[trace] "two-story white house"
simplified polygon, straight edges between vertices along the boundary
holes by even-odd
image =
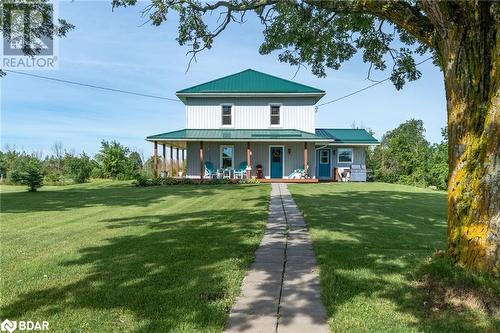
[[[349,173],[351,180],[362,181],[366,180],[365,151],[366,146],[379,144],[377,140],[363,129],[336,129],[316,128],[315,119],[316,103],[325,95],[325,91],[250,69],[178,91],[176,95],[186,106],[186,116],[187,124],[185,129],[150,136],[146,139],[154,143],[155,169],[156,174],[158,170],[157,156],[158,144],[163,145],[163,161],[167,159],[165,155],[166,147],[170,148],[172,160],[174,150],[182,151],[181,155],[186,158],[187,167],[185,176],[192,178],[209,178],[256,177],[266,181],[306,181],[333,180]],[[163,162],[162,171],[167,171]]]

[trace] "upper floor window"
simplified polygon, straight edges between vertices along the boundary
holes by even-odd
[[[281,119],[280,114],[281,116],[280,110],[280,106],[278,105],[272,105],[270,111],[270,122],[271,126],[281,125]]]
[[[353,161],[353,149],[351,148],[339,148],[337,149],[338,157],[338,163],[352,163]]]
[[[232,125],[232,106],[230,105],[222,105],[222,125],[224,126],[228,126]]]

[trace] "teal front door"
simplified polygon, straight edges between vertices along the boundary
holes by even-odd
[[[270,150],[270,177],[273,178],[283,178],[283,147],[271,147]]]
[[[317,161],[318,169],[318,176],[320,179],[323,178],[331,178],[331,150],[329,149],[319,149],[318,152],[318,157]]]

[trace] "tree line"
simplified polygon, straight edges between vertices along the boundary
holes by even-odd
[[[152,158],[144,160],[138,152],[126,147],[115,141],[107,141],[103,140],[99,151],[93,158],[85,153],[77,154],[66,151],[61,144],[54,144],[51,155],[42,158],[41,154],[31,153],[9,149],[0,152],[0,179],[3,183],[27,185],[29,191],[34,191],[45,184],[54,185],[62,185],[87,182],[91,178],[126,180],[135,179],[140,176],[147,177],[153,177],[153,163]]]
[[[429,143],[425,138],[425,128],[422,120],[411,119],[398,126],[398,127],[384,134],[379,145],[372,149],[368,149],[367,154],[367,167],[372,171],[372,179],[376,181],[392,183],[397,183],[422,187],[430,187],[441,190],[447,190],[448,174],[448,134],[446,128],[442,129],[442,142],[435,144]]]

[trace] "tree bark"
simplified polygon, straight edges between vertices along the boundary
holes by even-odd
[[[498,110],[500,81],[498,71],[500,67],[498,52],[500,51],[497,6],[480,3],[473,8],[466,8],[457,19],[446,26],[441,32],[440,42],[437,51],[444,73],[447,102],[449,142],[448,223],[448,241],[447,254],[458,264],[478,270],[499,274],[500,238],[500,114]]]

